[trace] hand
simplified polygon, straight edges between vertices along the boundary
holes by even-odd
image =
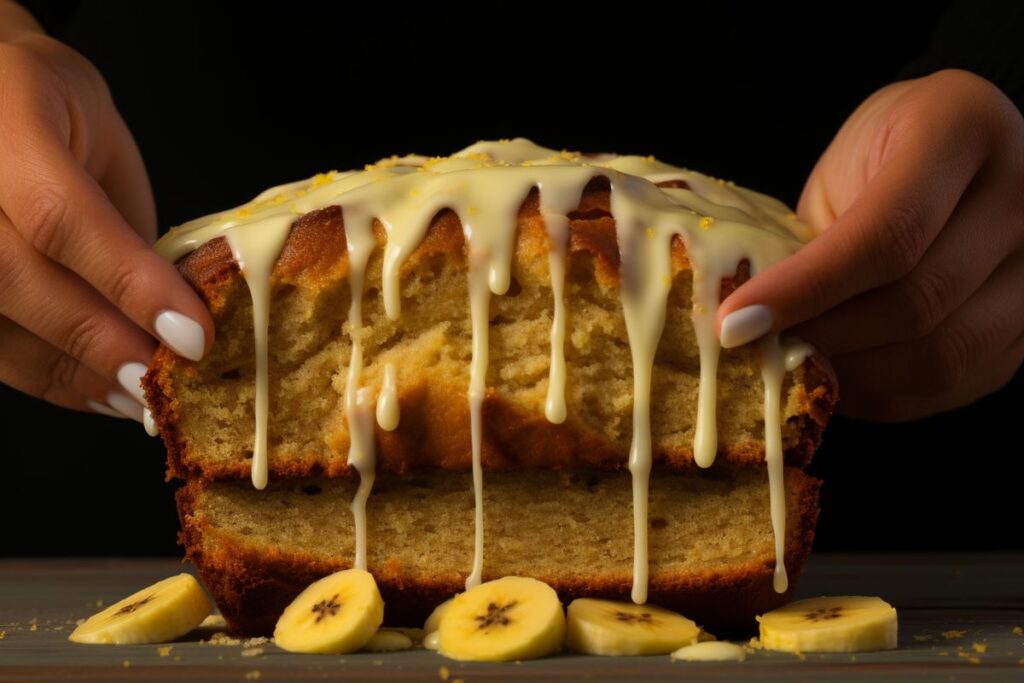
[[[721,304],[718,314],[722,344],[733,347],[771,330],[787,330],[813,344],[831,358],[839,379],[842,414],[880,420],[909,420],[962,406],[1008,383],[1024,358],[1024,121],[1013,103],[988,81],[964,71],[950,70],[884,87],[869,98],[848,119],[809,177],[798,206],[798,215],[818,231],[818,237],[800,251],[746,282]],[[728,319],[737,310],[757,304],[767,308],[754,308]]]
[[[205,306],[172,267],[149,248],[157,233],[154,205],[142,158],[98,71],[78,53],[36,31],[26,31],[0,42],[0,382],[58,405],[112,414],[112,409],[141,421],[143,400],[139,380],[155,349],[157,336],[185,357],[199,359],[212,342],[213,325]]]

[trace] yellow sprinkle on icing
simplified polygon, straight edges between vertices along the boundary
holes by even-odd
[[[698,224],[701,230],[707,230],[711,228],[714,223],[714,218],[710,216],[704,216],[699,220]]]

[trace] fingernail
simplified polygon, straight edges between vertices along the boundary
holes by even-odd
[[[143,409],[143,424],[148,435],[152,437],[158,436],[159,431],[151,412],[148,407]]]
[[[745,344],[762,336],[771,330],[773,322],[773,317],[770,309],[763,305],[751,305],[732,312],[724,318],[721,325],[720,342],[724,348],[731,348]]]
[[[178,354],[196,362],[202,358],[205,345],[205,334],[203,329],[197,322],[182,314],[168,309],[159,313],[155,320],[154,327],[159,337]]]
[[[111,407],[129,417],[141,423],[143,420],[143,407],[133,398],[125,394],[118,392],[110,392],[107,397],[107,402]]]
[[[126,419],[125,415],[113,409],[106,405],[90,399],[86,401],[87,406],[94,412],[104,415],[117,418]]]
[[[147,370],[147,366],[138,362],[130,362],[124,364],[118,369],[117,376],[118,382],[128,391],[130,396],[134,397],[142,407],[146,404],[144,393],[141,384],[141,379]]]

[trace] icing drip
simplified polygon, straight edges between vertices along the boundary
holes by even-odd
[[[350,440],[348,464],[359,472],[360,483],[351,505],[356,533],[354,567],[361,569],[366,569],[366,502],[375,480],[375,452],[373,426],[373,415],[368,388],[360,388],[363,366],[362,329],[362,303],[364,291],[366,265],[376,245],[372,230],[372,222],[355,211],[344,214],[349,265],[350,304],[348,318],[349,333],[351,346],[344,400]]]
[[[288,235],[291,222],[290,217],[272,216],[263,221],[240,225],[227,234],[227,241],[250,291],[252,302],[255,344],[256,375],[255,384],[255,430],[251,469],[251,478],[255,488],[263,489],[268,483],[267,426],[269,395],[268,352],[270,294],[270,276],[276,257],[280,252]],[[267,253],[276,254],[273,260],[266,258]]]
[[[652,373],[673,278],[670,245],[677,236],[685,242],[693,276],[692,319],[699,349],[701,372],[694,445],[695,462],[703,468],[712,465],[717,451],[716,405],[719,344],[713,331],[721,278],[734,274],[740,262],[747,259],[754,274],[794,252],[814,235],[779,201],[744,188],[647,157],[559,152],[521,139],[479,142],[449,157],[393,156],[359,171],[333,172],[269,189],[243,207],[198,219],[174,229],[157,244],[157,250],[173,262],[212,238],[225,236],[252,294],[256,365],[252,475],[254,486],[262,489],[267,483],[268,347],[270,274],[296,216],[328,206],[341,205],[348,246],[351,292],[348,325],[351,347],[344,401],[350,435],[349,464],[360,473],[360,485],[352,505],[356,523],[356,566],[366,566],[365,504],[374,480],[374,419],[370,387],[363,387],[362,306],[366,266],[376,245],[373,229],[376,220],[385,231],[381,296],[387,317],[395,321],[401,314],[400,271],[405,259],[420,244],[435,214],[447,209],[456,213],[463,227],[469,255],[469,303],[472,333],[472,355],[467,396],[470,412],[474,500],[474,555],[467,588],[482,581],[484,557],[482,443],[482,409],[487,387],[490,299],[508,291],[519,207],[532,189],[539,189],[539,211],[548,232],[553,313],[545,416],[556,425],[567,420],[565,343],[566,333],[565,281],[570,212],[578,206],[585,185],[596,176],[607,177],[621,260],[621,298],[634,371],[633,432],[628,463],[633,483],[634,542],[633,600],[644,603],[647,595],[647,497],[653,457],[650,419]],[[783,558],[785,527],[780,397],[784,371],[795,369],[814,349],[798,342],[783,351],[776,334],[762,342],[762,372],[765,388],[765,441],[776,555],[775,590],[787,589]],[[394,365],[386,364],[375,408],[379,428],[392,431],[400,423]],[[674,187],[656,186],[671,180]]]
[[[786,508],[781,429],[781,387],[785,372],[785,356],[777,333],[768,335],[761,341],[762,363],[762,377],[764,385],[765,445],[765,458],[768,472],[770,513],[773,530],[776,560],[773,582],[774,591],[781,593],[788,589],[788,578],[784,561],[784,552],[786,528]]]
[[[378,425],[385,431],[393,431],[398,427],[400,419],[400,407],[397,394],[395,365],[388,362],[385,366],[383,385],[376,406],[376,416]]]
[[[349,425],[353,444],[358,442],[358,447],[350,451],[349,462],[359,473],[360,482],[351,504],[355,530],[355,549],[353,567],[366,570],[367,544],[366,519],[366,504],[375,480],[375,450],[373,438],[373,405],[369,388],[361,388],[356,392],[355,405],[350,415]]]

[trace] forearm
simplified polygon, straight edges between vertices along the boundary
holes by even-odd
[[[0,42],[11,41],[27,34],[42,33],[43,29],[39,23],[28,10],[18,3],[11,0],[0,0]]]

